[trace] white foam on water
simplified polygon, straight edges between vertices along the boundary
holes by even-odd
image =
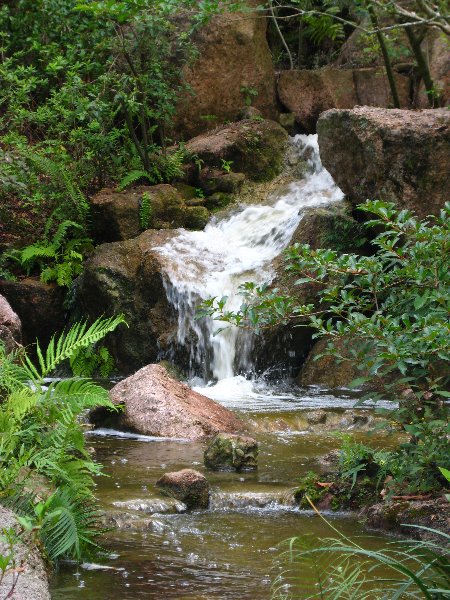
[[[151,442],[180,442],[185,443],[189,441],[189,440],[182,438],[175,438],[165,437],[151,436],[139,434],[131,432],[126,432],[113,429],[105,428],[98,428],[86,432],[86,435],[89,435],[103,437],[114,437],[134,440],[138,441]]]
[[[195,319],[200,302],[213,297],[228,297],[225,310],[238,310],[242,301],[237,288],[246,281],[252,281],[258,284],[272,280],[274,276],[272,262],[288,245],[306,209],[311,207],[326,206],[343,199],[343,194],[320,162],[317,135],[299,135],[292,139],[299,153],[308,163],[308,172],[302,180],[292,183],[283,194],[269,198],[264,205],[241,206],[238,211],[223,219],[212,219],[203,231],[184,231],[157,250],[167,258],[165,277],[167,297],[178,313],[178,344],[188,348],[192,365],[203,365],[206,376],[223,383],[222,387],[230,386],[228,392],[233,395],[242,386],[241,393],[249,394],[249,385],[244,378],[234,379],[235,374],[252,371],[252,335],[231,326],[218,335],[214,335],[223,324],[209,318]]]

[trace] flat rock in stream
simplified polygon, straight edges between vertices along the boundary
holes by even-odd
[[[111,399],[114,403],[123,405],[123,411],[117,414],[114,426],[147,435],[192,440],[205,440],[221,432],[233,433],[245,431],[245,424],[226,408],[210,399],[194,391],[186,385],[171,377],[162,365],[152,364],[142,368],[133,375],[118,383],[110,392]],[[94,414],[94,422],[100,420]]]

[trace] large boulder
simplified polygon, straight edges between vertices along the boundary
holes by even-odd
[[[47,345],[52,335],[61,330],[66,322],[66,309],[64,305],[65,292],[63,288],[52,284],[48,284],[34,278],[28,278],[17,281],[0,280],[0,291],[22,323],[22,344],[27,345],[35,343],[37,338],[43,348]]]
[[[25,540],[15,544],[14,551],[15,565],[10,565],[14,568],[19,570],[17,571],[8,572],[1,578],[0,585],[0,598],[10,598],[14,600],[50,600],[50,593],[46,570],[43,560],[36,547],[30,544]],[[0,506],[0,531],[17,527],[17,521],[15,516],[10,510]],[[7,543],[0,539],[0,555],[9,556],[10,549]],[[15,586],[13,584],[17,577],[17,582]]]
[[[266,118],[276,118],[277,108],[275,89],[275,72],[266,36],[267,20],[253,13],[242,14],[238,13],[226,13],[215,17],[205,26],[199,30],[195,40],[198,51],[198,58],[185,69],[184,77],[191,90],[179,104],[174,124],[175,135],[186,139],[205,131],[211,123],[215,126],[228,121],[235,121],[243,107],[250,98],[253,106],[257,107]],[[248,4],[259,4],[253,0]]]
[[[105,242],[120,241],[136,237],[142,232],[141,219],[143,195],[147,194],[150,205],[148,228],[165,229],[184,227],[195,229],[200,229],[204,227],[210,213],[203,207],[197,206],[188,206],[185,200],[175,187],[167,184],[160,184],[152,186],[139,186],[121,192],[114,189],[107,188],[102,190],[91,199],[91,206],[94,235],[98,241]]]
[[[220,433],[212,441],[204,453],[204,458],[205,466],[213,470],[234,470],[238,471],[245,470],[254,470],[257,468],[258,446],[257,441],[248,436]]]
[[[177,331],[176,316],[168,302],[164,285],[164,265],[167,260],[154,249],[161,246],[179,233],[175,231],[164,231],[148,230],[136,238],[120,242],[100,245],[85,265],[84,272],[77,282],[77,305],[80,316],[94,319],[102,315],[108,315],[124,313],[129,327],[122,327],[108,336],[107,343],[120,371],[125,374],[133,372],[144,365],[157,360],[158,354],[169,346]]]
[[[113,387],[110,393],[111,400],[118,405],[123,405],[123,411],[113,415],[114,426],[147,435],[192,440],[205,440],[221,432],[236,433],[245,429],[244,423],[225,407],[194,391],[185,384],[173,379],[162,365],[152,364],[141,369]],[[104,415],[94,413],[93,420],[98,422]]]
[[[5,345],[6,352],[8,353],[16,349],[21,345],[22,333],[22,328],[20,319],[12,309],[6,298],[0,295],[0,339]]]
[[[156,487],[169,496],[184,503],[188,509],[201,509],[208,508],[209,504],[209,494],[210,490],[208,480],[198,471],[191,469],[184,469],[179,471],[164,474],[156,483]]]
[[[398,207],[412,210],[420,217],[438,213],[448,198],[448,175],[450,168],[450,114],[444,109],[413,111],[361,107],[351,110],[329,110],[320,117],[317,128],[322,162],[352,203],[356,205],[368,199],[380,199],[394,202]]]
[[[255,181],[267,181],[273,178],[281,172],[288,139],[287,132],[276,122],[269,120],[256,121],[252,120],[243,120],[236,123],[218,128],[211,132],[200,135],[189,141],[186,145],[186,149],[201,160],[207,168],[223,170],[223,164],[231,163],[231,171],[243,173]],[[218,189],[214,191],[233,191],[225,189]]]
[[[303,131],[309,133],[315,132],[317,121],[321,113],[332,108],[352,108],[358,105],[367,105],[385,107],[393,105],[388,82],[384,69],[380,68],[350,69],[325,68],[320,70],[296,70],[282,71],[279,75],[277,87],[280,101],[289,112],[294,114],[297,125]],[[409,77],[397,74],[395,76],[402,106],[409,107]]]
[[[329,341],[327,338],[322,338],[315,343],[308,356],[298,376],[297,381],[301,386],[318,385],[328,388],[341,388],[348,387],[352,381],[361,376],[367,375],[367,373],[362,373],[357,367],[356,362],[351,360],[351,349],[347,346],[345,342],[335,342],[336,349],[348,360],[338,360],[335,356],[323,354],[327,348]]]

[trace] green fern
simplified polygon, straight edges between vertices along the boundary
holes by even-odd
[[[81,223],[85,223],[90,211],[90,206],[86,198],[70,173],[62,164],[36,152],[28,148],[22,150],[22,156],[39,172],[45,175],[58,184],[62,189],[66,196],[67,200],[63,209],[67,214],[67,205],[72,206],[71,214]]]
[[[93,496],[94,476],[101,474],[101,466],[93,460],[85,445],[85,440],[79,418],[84,411],[99,406],[117,410],[110,400],[107,390],[88,379],[74,378],[46,383],[44,379],[59,365],[84,349],[91,347],[125,320],[120,316],[106,319],[100,319],[89,326],[85,323],[78,323],[57,338],[53,337],[45,352],[37,345],[38,361],[35,365],[23,351],[6,355],[4,344],[0,345],[0,499],[20,514],[33,520],[40,533],[41,540],[51,561],[63,556],[78,559],[94,546],[98,534],[96,505]],[[50,487],[56,487],[55,493],[33,491],[36,487],[36,475],[47,481]],[[101,349],[103,363],[110,361],[110,354]]]
[[[150,193],[144,192],[141,199],[140,203],[139,210],[140,223],[141,229],[145,230],[149,228],[151,220],[152,214],[152,209],[151,198]]]
[[[53,372],[56,367],[63,362],[68,359],[81,349],[86,348],[102,339],[119,325],[126,324],[123,314],[118,316],[96,320],[92,325],[88,326],[86,322],[79,322],[72,326],[70,330],[60,335],[57,340],[53,335],[48,345],[45,356],[37,341],[36,350],[39,365],[35,366],[28,356],[25,356],[25,367],[28,375],[34,381],[43,379]]]
[[[43,543],[49,558],[54,561],[63,556],[77,560],[81,559],[89,548],[99,548],[94,539],[101,533],[98,525],[99,511],[84,497],[73,497],[69,490],[63,489],[58,491],[50,497],[41,526],[41,535]]]
[[[22,266],[26,271],[28,275],[35,269],[40,269],[41,280],[47,283],[54,281],[60,286],[69,287],[77,276],[82,273],[84,256],[92,250],[92,241],[84,237],[75,237],[71,239],[67,239],[70,233],[82,231],[82,227],[77,223],[66,219],[59,226],[52,240],[45,240],[26,247],[20,251],[20,261]]]
[[[184,176],[183,165],[185,162],[188,155],[187,151],[184,146],[180,146],[178,149],[165,155],[160,157],[159,165],[163,180],[169,183],[176,179]]]
[[[82,349],[75,353],[70,359],[70,365],[72,372],[75,376],[86,377],[92,377],[95,373],[100,374],[101,377],[109,377],[115,368],[115,361],[106,346],[101,346],[97,349],[96,345],[92,345],[85,349]]]
[[[147,179],[150,183],[155,184],[155,177],[146,171],[138,170],[134,170],[127,174],[120,182],[117,187],[118,191],[122,191],[133,184],[142,179]]]

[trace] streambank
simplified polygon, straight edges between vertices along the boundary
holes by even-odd
[[[38,550],[35,546],[27,542],[25,537],[25,541],[15,542],[12,548],[4,541],[0,540],[0,555],[7,556],[13,551],[14,561],[10,565],[0,583],[0,594],[2,598],[11,598],[15,600],[51,600],[48,577],[48,571]],[[0,505],[0,531],[17,529],[18,525],[14,513]]]

